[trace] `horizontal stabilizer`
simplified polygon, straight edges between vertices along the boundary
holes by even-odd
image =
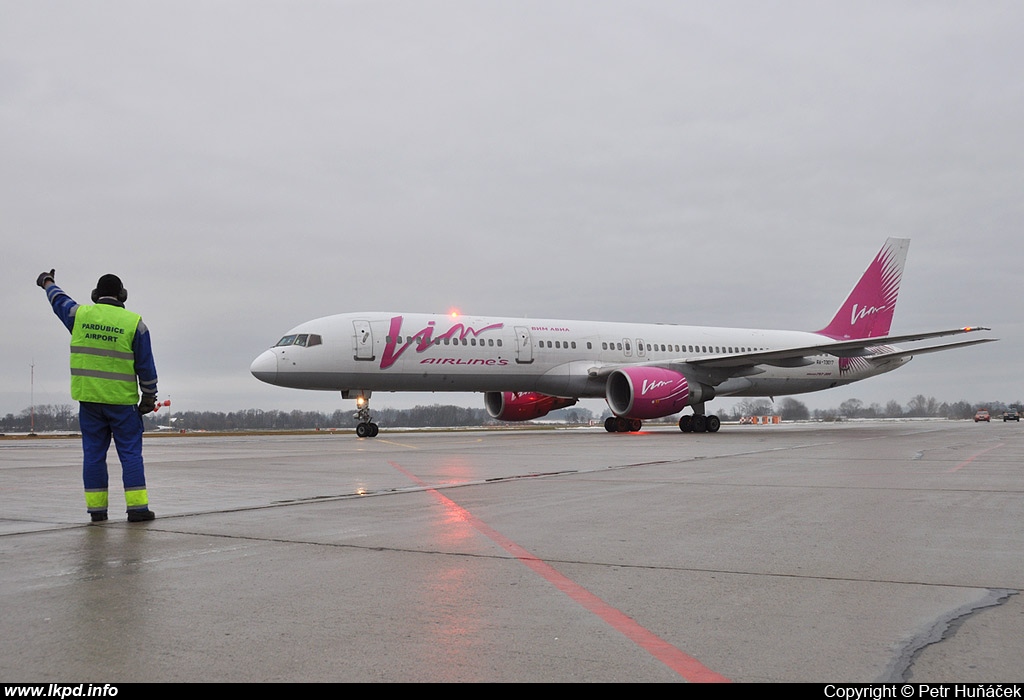
[[[993,338],[986,338],[955,343],[904,350],[880,353],[866,358],[871,361],[875,361],[884,360],[901,357],[907,357],[958,348],[981,344],[985,343],[994,342],[999,339]]]

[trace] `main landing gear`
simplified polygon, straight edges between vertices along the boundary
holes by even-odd
[[[706,415],[701,412],[692,414],[683,415],[679,420],[679,428],[683,433],[698,432],[705,432],[714,433],[719,431],[721,424],[720,419],[715,415]],[[614,416],[605,419],[605,429],[609,432],[637,432],[641,430],[642,420]]]
[[[372,438],[378,436],[379,428],[376,423],[372,422],[369,407],[369,400],[370,392],[366,391],[355,395],[357,411],[354,417],[359,421],[356,427],[356,433],[359,438]],[[343,391],[343,398],[350,398],[345,395]]]
[[[718,432],[721,424],[720,419],[714,415],[707,416],[699,414],[681,416],[679,423],[679,428],[683,433],[696,432]]]
[[[638,419],[632,419],[621,417],[608,417],[605,422],[605,429],[609,432],[636,432],[642,429],[642,421]]]
[[[721,423],[720,419],[715,415],[705,415],[703,404],[694,405],[694,413],[681,416],[678,424],[681,431],[685,433],[694,432],[706,432],[715,433],[719,431]]]

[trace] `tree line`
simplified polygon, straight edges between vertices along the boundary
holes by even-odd
[[[877,403],[867,404],[858,399],[848,399],[835,408],[810,410],[801,402],[790,397],[783,398],[776,405],[765,399],[758,399],[741,401],[725,416],[718,414],[723,418],[738,419],[744,416],[778,415],[784,420],[835,420],[855,418],[939,417],[953,420],[962,419],[972,419],[978,409],[988,409],[995,417],[1010,408],[1018,408],[1023,404],[1019,401],[1008,404],[998,401],[973,403],[963,400],[955,402],[940,402],[933,397],[927,397],[919,394],[903,405],[893,399],[883,405]]]
[[[780,416],[782,420],[837,420],[853,418],[937,417],[955,420],[972,418],[978,409],[988,409],[996,419],[1008,408],[1018,408],[1023,404],[1019,401],[1008,404],[997,401],[974,403],[959,401],[953,403],[939,402],[935,398],[917,395],[904,405],[892,399],[883,406],[877,403],[867,404],[857,399],[848,399],[835,408],[810,410],[803,402],[788,396],[775,403],[765,399],[749,399],[738,402],[732,409],[715,408],[714,412],[723,420],[739,420],[745,416]],[[192,431],[209,431],[351,429],[355,423],[352,410],[337,410],[331,413],[295,410],[289,411],[248,409],[232,412],[192,411],[150,413],[143,418],[148,430],[166,429]],[[470,427],[508,424],[491,418],[483,408],[469,408],[451,405],[434,404],[406,409],[385,408],[374,411],[374,419],[381,427]],[[78,408],[76,404],[39,405],[0,418],[0,432],[9,433],[78,431]],[[552,412],[544,419],[578,425],[600,422],[612,414],[606,409],[600,416],[585,407],[576,406]],[[669,416],[663,422],[675,422],[679,416]]]

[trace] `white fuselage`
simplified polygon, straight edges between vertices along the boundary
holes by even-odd
[[[671,366],[685,372],[691,379],[713,387],[717,396],[773,396],[812,392],[860,380],[895,369],[910,359],[905,357],[874,365],[858,357],[844,360],[825,353],[806,358],[796,367],[768,363],[751,365],[741,375],[717,376],[715,369],[688,362],[831,342],[826,337],[810,332],[647,324],[375,312],[334,315],[306,322],[292,329],[278,345],[260,355],[252,364],[252,373],[262,381],[281,386],[312,390],[377,391],[537,392],[563,397],[604,397],[607,371],[629,365]]]

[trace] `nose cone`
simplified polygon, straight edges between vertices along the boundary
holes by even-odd
[[[251,364],[250,369],[253,376],[264,382],[272,384],[276,384],[277,378],[277,357],[271,350],[267,350],[257,357]]]

